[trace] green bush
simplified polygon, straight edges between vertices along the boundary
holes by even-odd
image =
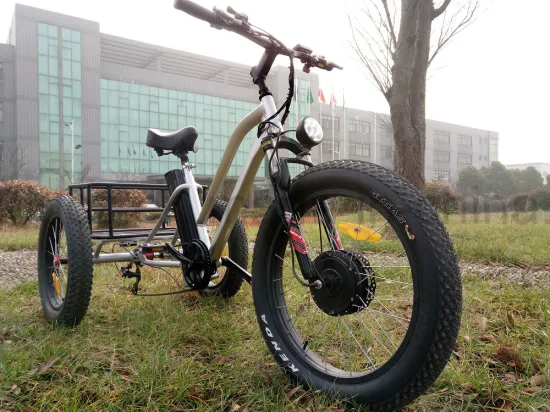
[[[434,182],[428,182],[424,188],[424,194],[437,212],[445,214],[452,214],[458,212],[460,208],[460,197],[448,186]]]
[[[508,201],[508,206],[509,210],[516,212],[521,212],[526,210],[527,202],[530,195],[529,193],[521,193],[519,194],[513,195]]]
[[[38,182],[21,180],[0,181],[0,221],[8,221],[13,225],[18,226],[22,226],[26,224],[31,220],[36,218],[44,209],[48,202],[56,193],[41,185]]]
[[[143,191],[133,189],[121,190],[114,189],[112,192],[112,204],[113,208],[118,207],[139,208],[144,207],[147,202],[147,197]],[[122,228],[135,226],[140,222],[146,219],[146,213],[134,212],[119,212],[113,214],[113,223],[114,227]],[[94,208],[102,207],[105,208],[108,206],[107,198],[108,192],[106,189],[96,189],[92,191],[92,203]],[[94,217],[99,227],[108,227],[108,212],[94,212]]]

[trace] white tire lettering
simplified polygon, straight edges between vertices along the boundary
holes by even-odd
[[[277,342],[274,341],[270,342],[274,345],[273,346],[276,351],[280,351],[281,350],[280,347]]]
[[[262,321],[266,324],[268,324],[268,322],[267,322],[265,314],[262,314],[261,317]]]
[[[265,329],[266,333],[269,336],[267,337],[273,338],[273,335],[269,328],[266,327]]]

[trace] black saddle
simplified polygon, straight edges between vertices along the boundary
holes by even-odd
[[[196,142],[199,133],[195,127],[189,126],[174,132],[157,129],[149,129],[147,136],[146,145],[156,150],[160,150],[171,151],[177,154],[178,153],[197,152],[198,148]]]

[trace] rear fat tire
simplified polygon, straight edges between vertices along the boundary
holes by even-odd
[[[240,217],[236,222],[231,232],[228,242],[229,256],[233,261],[246,270],[248,267],[248,243],[245,228]],[[226,268],[226,271],[221,281],[215,286],[204,289],[199,292],[202,296],[213,296],[227,298],[233,297],[240,289],[243,282],[243,278],[239,273]],[[226,201],[216,200],[210,216],[221,222],[224,213],[227,206]]]
[[[376,370],[369,374],[353,378],[331,376],[315,368],[305,357],[291,337],[293,328],[281,315],[275,305],[273,278],[276,272],[274,268],[281,263],[274,255],[276,245],[283,235],[285,244],[287,238],[276,206],[272,204],[266,213],[259,229],[254,251],[252,269],[253,279],[252,286],[254,303],[261,332],[270,351],[280,365],[291,379],[308,387],[319,388],[328,394],[353,399],[358,402],[371,405],[371,410],[393,411],[417,398],[430,387],[442,371],[450,357],[459,332],[462,302],[460,274],[457,260],[448,234],[439,217],[424,197],[410,184],[390,171],[374,164],[359,161],[341,160],[324,163],[308,169],[293,180],[289,196],[295,210],[303,202],[319,193],[332,189],[358,193],[369,200],[401,232],[400,236],[408,236],[407,231],[387,209],[380,199],[384,198],[396,208],[414,232],[414,239],[405,240],[412,254],[411,267],[416,266],[418,295],[418,309],[404,348],[395,359],[387,360],[388,369],[376,375]]]
[[[38,246],[38,276],[40,296],[45,317],[63,326],[77,326],[85,315],[88,307],[91,295],[93,278],[93,269],[91,235],[86,212],[76,200],[68,196],[58,196],[49,202],[45,210],[41,223]],[[50,224],[55,219],[59,219],[63,225],[67,246],[67,281],[64,299],[60,307],[56,307],[50,302],[48,286],[51,274],[47,266],[48,240],[48,232]]]

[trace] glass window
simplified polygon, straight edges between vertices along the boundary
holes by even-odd
[[[435,141],[443,142],[445,143],[449,143],[450,141],[450,133],[445,131],[435,130],[434,131],[434,135]]]
[[[446,171],[434,170],[433,179],[433,180],[440,181],[449,181],[450,179],[450,171]]]
[[[450,152],[446,151],[439,151],[435,150],[434,153],[434,161],[442,162],[446,163],[450,163]]]
[[[472,146],[472,136],[465,135],[459,134],[458,137],[458,144],[462,145],[471,146]]]
[[[472,164],[472,155],[470,154],[458,153],[457,156],[457,160],[459,164]]]

